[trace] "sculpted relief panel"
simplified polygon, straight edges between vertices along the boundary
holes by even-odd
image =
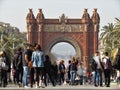
[[[83,26],[81,25],[44,25],[43,29],[45,33],[46,32],[83,32]]]

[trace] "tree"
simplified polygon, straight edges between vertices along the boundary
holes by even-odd
[[[21,37],[23,37],[21,33],[15,34],[17,33],[7,33],[6,34],[5,29],[6,28],[2,27],[0,29],[0,49],[1,51],[5,51],[10,60],[13,60],[14,51],[19,47],[24,48],[25,47],[24,43],[26,43],[25,39],[23,38]]]
[[[105,46],[105,49],[108,51],[112,50],[113,46],[112,48],[112,43],[111,42],[112,38],[110,37],[113,37],[111,33],[112,33],[115,27],[113,24],[114,23],[108,23],[108,27],[107,25],[103,27],[102,31],[101,29],[102,32],[100,36],[100,40],[102,41]]]
[[[103,32],[100,34],[100,41],[103,42],[103,43],[105,47],[105,51],[108,51],[113,59],[114,61],[114,57],[115,55],[114,54],[116,51],[120,46],[120,19],[116,18],[115,19],[115,23],[114,24],[112,23],[108,23],[108,25],[105,25],[101,31]]]

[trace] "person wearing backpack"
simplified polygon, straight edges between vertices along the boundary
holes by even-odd
[[[99,87],[103,87],[102,84],[102,76],[103,70],[102,63],[100,58],[100,54],[99,51],[96,51],[96,52],[93,58],[95,61],[97,65],[95,70],[94,81],[94,86],[96,87],[101,86]]]
[[[7,64],[6,55],[5,57],[5,52],[4,51],[0,51],[0,86],[5,87],[7,86],[7,71],[9,68]]]
[[[108,56],[108,52],[105,52],[104,55],[105,55],[103,59],[104,72],[105,78],[105,83],[106,87],[110,87],[110,76],[112,68],[112,64],[110,60],[110,57]]]
[[[93,58],[92,57],[91,67],[92,71],[95,71],[97,68],[97,64]]]

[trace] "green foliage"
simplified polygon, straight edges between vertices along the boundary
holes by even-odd
[[[100,41],[103,42],[103,43],[105,47],[105,51],[108,51],[113,59],[114,60],[115,55],[114,55],[116,51],[117,48],[120,48],[120,19],[116,18],[115,19],[115,23],[114,24],[112,23],[108,23],[108,25],[105,25],[102,29],[101,31],[103,32],[100,34]]]
[[[26,42],[21,33],[15,34],[17,33],[7,33],[6,34],[5,29],[6,28],[2,27],[0,29],[0,51],[5,51],[10,60],[13,60],[14,51],[19,47],[24,48],[24,43],[26,43]]]

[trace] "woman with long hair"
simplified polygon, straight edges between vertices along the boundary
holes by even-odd
[[[35,50],[32,54],[32,56],[33,66],[35,70],[35,74],[36,80],[35,78],[36,84],[36,88],[39,88],[41,85],[43,88],[42,83],[42,79],[43,81],[42,77],[44,74],[44,59],[45,59],[43,51],[42,52],[41,47],[38,43],[35,48]]]

